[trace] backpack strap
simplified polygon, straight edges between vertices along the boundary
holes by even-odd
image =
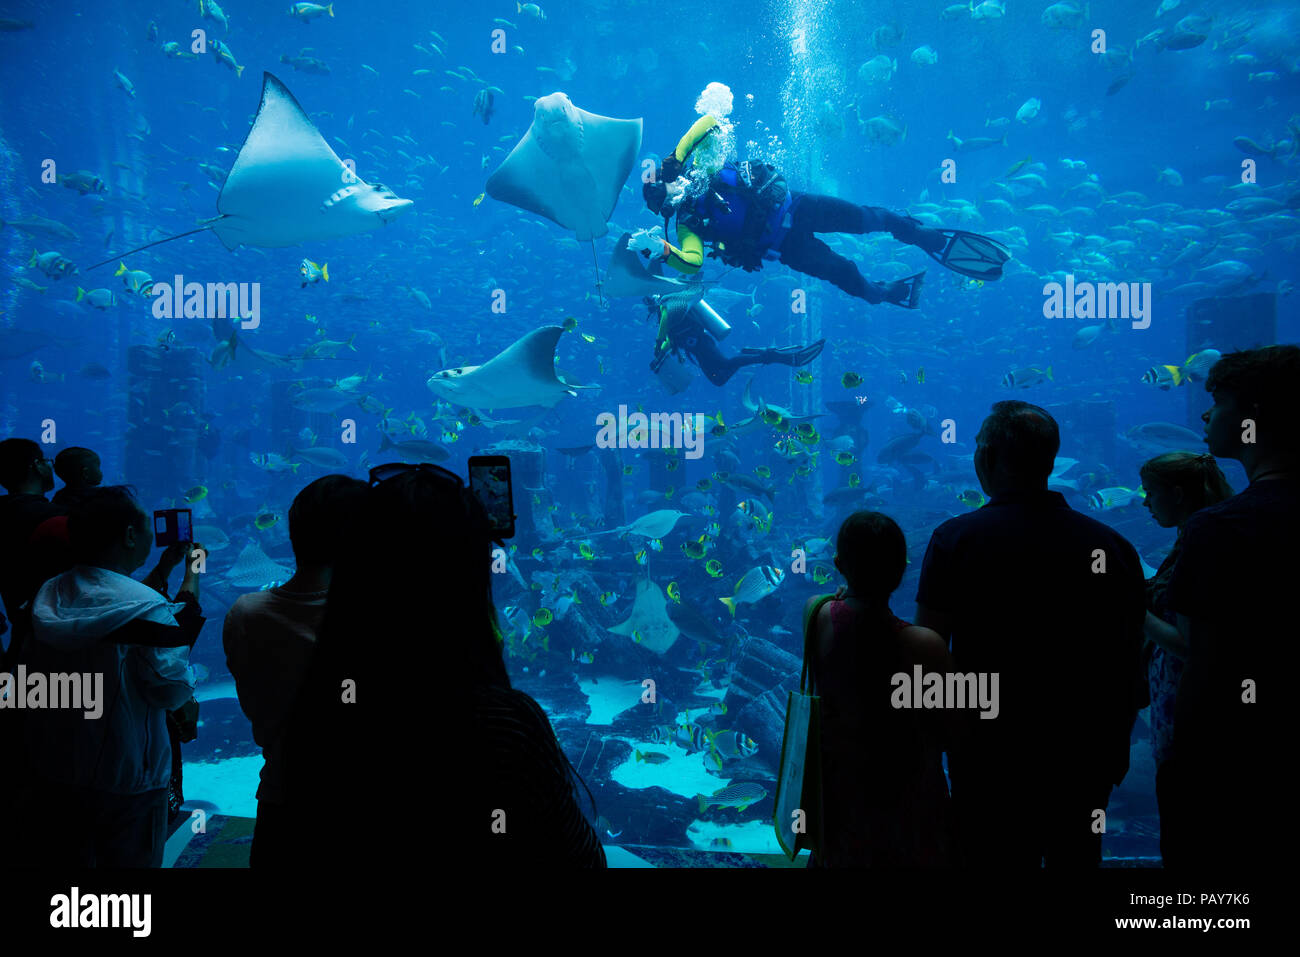
[[[808,675],[809,649],[812,639],[813,627],[823,605],[835,598],[835,594],[827,594],[819,597],[813,605],[805,611],[803,627],[804,633],[804,647],[803,664],[800,682],[801,693],[811,693],[808,684]]]

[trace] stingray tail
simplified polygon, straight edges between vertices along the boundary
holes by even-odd
[[[210,229],[214,223],[222,217],[216,217],[200,227],[182,233],[151,242],[141,246],[113,256],[86,268],[87,272],[116,260],[121,260],[128,256],[143,250],[187,236]]]
[[[607,308],[606,302],[603,293],[603,284],[601,277],[594,241],[592,239],[591,244],[593,259],[593,264],[595,271],[595,283],[597,290],[599,307],[603,309]]]

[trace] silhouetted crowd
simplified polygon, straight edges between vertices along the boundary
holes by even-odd
[[[915,624],[895,618],[888,606],[908,564],[899,525],[882,512],[855,512],[838,530],[835,561],[846,586],[807,607],[806,652],[821,710],[819,787],[805,790],[819,834],[810,866],[1096,867],[1111,791],[1126,777],[1136,712],[1149,707],[1163,858],[1170,867],[1249,867],[1278,852],[1283,752],[1278,724],[1262,711],[1281,697],[1293,638],[1289,590],[1300,581],[1300,347],[1277,346],[1225,355],[1207,376],[1206,453],[1172,452],[1144,462],[1140,474],[1153,520],[1179,532],[1173,549],[1149,581],[1133,546],[1110,527],[1074,510],[1047,484],[1061,442],[1057,424],[1045,410],[1021,401],[998,402],[977,433],[974,466],[989,502],[934,529],[921,567]],[[487,514],[457,476],[432,464],[374,468],[368,482],[330,474],[298,493],[287,516],[297,571],[283,586],[240,596],[223,622],[225,657],[264,759],[250,865],[260,868],[377,865],[426,851],[484,865],[605,866],[604,848],[577,801],[577,777],[540,706],[510,684],[492,595]],[[86,448],[64,448],[52,462],[37,442],[13,437],[0,443],[0,580],[9,706],[0,709],[0,813],[15,863],[31,867],[157,867],[183,801],[180,746],[198,733],[190,653],[204,624],[194,543],[170,545],[143,579],[133,577],[154,551],[152,520],[127,486],[103,486],[98,456]],[[900,707],[897,675],[967,675],[997,698],[941,707]],[[101,676],[98,709],[39,706],[30,676]],[[1239,460],[1250,484],[1234,495],[1214,459]]]

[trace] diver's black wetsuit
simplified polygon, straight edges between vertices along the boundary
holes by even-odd
[[[715,117],[707,114],[696,121],[642,189],[649,210],[668,219],[676,214],[678,247],[663,239],[663,255],[667,264],[681,272],[694,273],[703,264],[706,244],[714,247],[709,255],[750,272],[761,268],[765,260],[778,260],[795,270],[833,283],[850,295],[874,304],[888,302],[910,308],[917,306],[923,272],[895,282],[867,281],[852,261],[841,256],[814,235],[820,232],[859,234],[886,230],[899,240],[934,254],[945,249],[949,239],[939,230],[929,228],[916,219],[878,207],[860,206],[832,196],[791,191],[779,171],[769,163],[728,161],[708,177],[707,186],[688,191],[676,207],[667,205],[667,183],[676,182],[694,149],[718,125]]]
[[[667,316],[661,320],[661,335],[666,331],[667,343],[662,340],[656,344],[656,360],[666,351],[687,353],[703,372],[708,380],[716,386],[723,386],[742,367],[755,364],[785,364],[793,367],[807,364],[817,357],[824,346],[825,339],[807,346],[758,349],[743,349],[741,354],[729,357],[723,354],[717,343],[702,324],[689,315],[690,308],[698,297],[692,294],[675,294],[661,297],[658,302],[647,300],[654,316],[661,317],[660,306],[667,310]]]
[[[946,241],[941,233],[924,227],[915,220],[879,207],[860,206],[833,196],[795,192],[790,214],[791,226],[780,248],[780,262],[797,271],[832,283],[850,295],[873,303],[906,301],[903,282],[876,282],[865,279],[854,262],[840,255],[815,236],[817,232],[859,234],[881,231],[889,232],[901,241],[929,250],[942,249]]]

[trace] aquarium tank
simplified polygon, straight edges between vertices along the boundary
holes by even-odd
[[[839,526],[853,512],[882,511],[903,529],[908,561],[889,609],[912,622],[922,562],[935,527],[988,503],[975,466],[975,433],[995,402],[1018,398],[1050,412],[1062,438],[1048,488],[1130,541],[1151,577],[1177,536],[1151,518],[1139,467],[1164,452],[1204,452],[1205,377],[1221,355],[1297,339],[1300,218],[1300,11],[1290,2],[757,0],[679,6],[638,0],[463,4],[393,1],[3,2],[0,23],[0,436],[95,452],[105,485],[130,484],[145,511],[184,510],[203,549],[201,634],[188,660],[198,725],[181,747],[185,804],[223,822],[253,819],[263,758],[223,646],[223,620],[239,597],[279,587],[296,572],[287,512],[308,482],[397,462],[441,465],[487,497],[504,471],[471,482],[472,456],[508,459],[510,499],[494,505],[514,526],[486,553],[509,681],[540,704],[579,782],[573,792],[612,866],[788,866],[772,824],[789,695],[800,687],[806,601],[845,586],[834,560]],[[1160,864],[1151,713],[1134,721],[1128,773],[1110,796],[1102,859],[1131,866]],[[214,839],[186,832],[169,844],[166,866],[198,866]],[[1248,485],[1241,465],[1220,460],[1234,490]]]

